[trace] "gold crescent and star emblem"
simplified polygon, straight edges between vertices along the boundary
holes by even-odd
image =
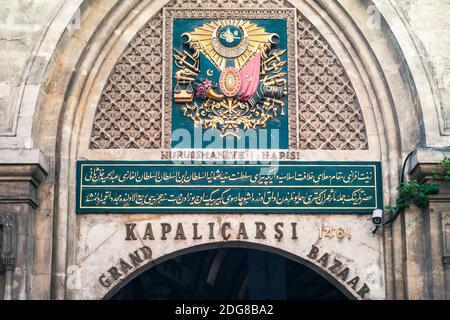
[[[223,136],[231,135],[238,136],[239,129],[264,128],[269,120],[285,115],[287,88],[287,67],[285,58],[286,46],[279,48],[279,34],[267,32],[264,28],[249,20],[226,19],[209,21],[189,32],[183,33],[181,37],[184,41],[183,47],[174,49],[174,62],[177,68],[174,72],[175,83],[174,92],[174,103],[182,104],[181,109],[183,115],[193,121],[194,126],[200,125],[206,129],[220,129]]]

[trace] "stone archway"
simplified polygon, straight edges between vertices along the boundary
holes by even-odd
[[[68,281],[75,299],[101,299],[117,286],[119,288],[133,278],[154,265],[185,253],[200,251],[205,249],[222,248],[237,246],[247,248],[261,248],[306,265],[351,296],[361,299],[383,299],[385,295],[383,265],[383,253],[379,250],[381,243],[380,238],[373,238],[369,232],[371,221],[362,216],[348,215],[340,215],[336,217],[325,215],[318,219],[313,215],[290,216],[276,215],[226,215],[210,214],[196,215],[184,214],[180,216],[156,215],[147,214],[132,218],[125,216],[110,219],[107,215],[83,216],[78,219],[79,231],[77,242],[77,264],[72,266]],[[317,239],[318,227],[331,224],[346,226],[351,230],[351,237],[359,240],[353,241],[347,237],[340,239]]]
[[[184,299],[255,299],[259,300],[272,299],[305,299],[309,300],[332,299],[357,299],[354,294],[334,278],[310,262],[288,252],[275,248],[253,243],[231,241],[230,242],[200,245],[175,252],[150,262],[134,272],[108,292],[103,298],[116,300],[129,299],[159,299],[163,298]],[[182,286],[186,286],[203,289],[192,295],[180,294],[174,295],[169,292],[154,295],[148,294],[148,290],[143,289],[142,285],[151,285],[157,282],[159,286],[165,286],[164,275],[175,281]],[[231,280],[223,275],[229,274],[233,270],[242,272]],[[203,265],[189,263],[183,263],[183,259],[190,257]],[[167,272],[156,272],[148,276],[148,272],[158,268]],[[227,283],[232,285],[233,289],[221,287]],[[296,288],[294,283],[300,281],[301,286]],[[148,282],[149,276],[153,278],[154,282]],[[268,282],[264,276],[271,277]],[[300,289],[302,293],[294,292]],[[288,274],[287,268],[292,269]],[[221,284],[220,277],[224,278]],[[140,286],[137,291],[134,287]],[[254,289],[248,288],[253,285]],[[144,275],[147,281],[143,280]],[[289,285],[293,286],[288,290]],[[253,273],[253,277],[248,277]]]
[[[39,192],[43,204],[37,211],[43,214],[52,213],[53,222],[45,221],[54,231],[53,241],[52,290],[54,298],[78,298],[83,296],[72,283],[88,271],[99,277],[95,264],[106,263],[101,267],[106,267],[113,257],[107,251],[97,256],[84,249],[80,243],[83,232],[88,231],[88,226],[100,230],[104,241],[123,226],[116,226],[109,235],[102,227],[102,221],[98,224],[83,217],[76,217],[74,211],[74,163],[79,158],[98,159],[124,159],[130,156],[128,150],[122,149],[113,150],[107,154],[102,151],[98,153],[86,150],[91,133],[90,126],[96,107],[92,102],[97,102],[109,74],[121,54],[138,30],[164,5],[157,1],[135,1],[131,4],[123,4],[106,8],[90,3],[82,15],[86,22],[81,30],[77,31],[75,38],[65,33],[58,47],[59,55],[54,56],[46,76],[46,86],[39,97],[40,108],[36,115],[35,133],[42,148],[53,160],[49,177]],[[402,85],[407,81],[394,74],[386,76],[369,44],[352,20],[349,8],[322,1],[292,1],[293,5],[304,13],[322,31],[343,63],[346,70],[351,75],[359,95],[368,103],[363,109],[366,120],[373,125],[369,137],[377,147],[372,159],[381,160],[385,169],[389,173],[384,176],[385,202],[391,202],[394,195],[391,187],[396,184],[401,155],[423,137],[416,137],[414,133],[418,122],[408,108],[415,98],[414,87]],[[377,238],[375,247],[378,251],[371,265],[386,266],[386,283],[383,270],[381,277],[372,280],[380,285],[376,297],[383,298],[385,288],[389,297],[402,296],[404,272],[395,272],[403,262],[404,253],[401,246],[393,247],[392,239],[398,243],[403,241],[402,226],[397,224],[393,231],[387,230],[384,240]],[[347,159],[351,155],[342,153],[338,156],[330,151],[324,151],[319,154],[305,154],[305,161],[317,157],[324,159]],[[360,220],[356,227],[366,232],[371,222],[359,216]],[[154,159],[154,152],[138,152],[132,158]],[[390,47],[390,43],[383,43],[382,52],[394,56],[398,53]],[[399,128],[397,118],[400,113],[413,117],[406,119],[407,124]],[[367,234],[355,246],[363,253]],[[403,98],[393,101],[394,88],[405,94],[397,94]],[[127,255],[132,246],[124,246],[119,253]],[[295,252],[294,243],[286,244],[286,251]],[[49,240],[36,245],[41,249],[49,245]],[[117,223],[126,223],[127,217],[118,217]],[[360,160],[367,155],[360,152],[354,156]],[[324,215],[317,223],[329,220],[330,216]],[[360,270],[368,266],[358,260]],[[354,219],[343,215],[342,222]],[[360,9],[355,13],[363,17],[364,13]],[[339,253],[334,243],[331,250]],[[89,298],[100,297],[91,292]],[[92,265],[82,265],[87,260]],[[82,127],[87,123],[88,130]],[[145,219],[155,217],[141,216]],[[95,256],[97,260],[88,260]],[[271,222],[279,218],[274,217]]]

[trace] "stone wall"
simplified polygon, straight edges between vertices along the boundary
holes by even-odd
[[[435,91],[438,97],[443,119],[443,128],[446,134],[450,134],[450,56],[446,52],[446,48],[450,47],[450,1],[446,0],[439,1],[427,0],[396,0],[392,2],[398,9],[400,15],[417,47],[419,49],[424,62],[427,66],[435,87]]]
[[[18,0],[0,2],[0,214],[16,214],[18,221],[18,247],[17,267],[13,275],[0,271],[0,297],[20,299],[78,298],[82,297],[99,298],[107,292],[96,287],[83,292],[68,284],[78,277],[77,268],[68,270],[66,266],[74,266],[85,255],[87,232],[103,224],[102,218],[82,221],[73,214],[73,164],[80,156],[92,159],[103,157],[110,159],[139,158],[154,159],[155,153],[131,153],[118,150],[96,153],[88,148],[95,105],[110,72],[120,55],[137,32],[162,5],[162,1],[71,0]],[[450,43],[450,0],[375,0],[371,1],[339,0],[343,11],[328,0],[295,0],[288,4],[306,14],[331,44],[353,82],[369,127],[368,136],[376,147],[359,154],[330,150],[306,153],[304,159],[379,160],[384,163],[385,203],[394,203],[399,172],[405,155],[419,146],[425,150],[412,166],[419,169],[424,163],[436,167],[440,158],[426,148],[450,146],[450,59],[447,51]],[[384,261],[385,275],[369,276],[377,285],[373,297],[393,299],[448,298],[449,264],[443,265],[441,260],[449,254],[442,251],[442,225],[448,211],[448,190],[444,186],[442,195],[433,199],[430,208],[423,209],[412,208],[391,227],[387,227],[371,247],[379,253],[368,264]],[[357,222],[349,218],[352,227],[368,229],[367,220]],[[93,249],[94,256],[101,262],[108,257]],[[365,234],[359,244],[361,248],[371,241]],[[116,254],[125,254],[135,247],[128,245]],[[113,229],[119,232],[121,227],[116,220]],[[365,274],[364,265],[354,267]],[[84,264],[81,269],[88,270],[93,266]],[[109,231],[99,230],[105,238]],[[306,256],[306,246],[299,255]],[[101,271],[98,267],[90,277]],[[411,178],[418,172],[411,170]],[[167,252],[157,251],[159,256]]]
[[[22,1],[3,1],[0,6],[0,123],[0,136],[16,136],[15,143],[9,146],[32,147],[31,136],[17,135],[18,123],[20,111],[20,101],[24,98],[30,103],[35,103],[36,92],[31,85],[38,85],[42,80],[42,73],[46,64],[45,57],[35,56],[46,30],[52,22],[63,1],[56,0],[50,1],[41,0],[31,1],[26,0]],[[38,70],[34,70],[30,73],[30,67],[32,63],[43,66]],[[26,92],[27,96],[23,97],[25,84],[30,84]],[[29,121],[26,125],[30,126]],[[9,145],[1,145],[6,147]]]
[[[35,144],[32,137],[31,115],[26,113],[25,106],[29,104],[35,104],[43,76],[54,48],[51,43],[41,43],[45,39],[51,41],[57,41],[64,29],[75,31],[81,22],[81,12],[77,9],[81,1],[75,0],[68,4],[61,0],[46,1],[42,0],[19,0],[10,2],[6,1],[0,5],[0,112],[0,137],[9,137],[0,139],[1,147],[26,148],[32,148]],[[450,0],[398,0],[390,1],[374,1],[383,5],[392,4],[402,21],[420,54],[421,58],[427,69],[429,79],[433,86],[436,102],[440,109],[442,131],[448,134],[450,130],[450,59],[446,51],[450,44],[450,21],[448,17],[450,13]],[[373,19],[377,19],[376,14],[377,7],[368,6],[361,1],[366,10],[373,15]]]

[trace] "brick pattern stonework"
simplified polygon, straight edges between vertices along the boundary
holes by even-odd
[[[157,149],[162,147],[162,91],[163,85],[162,44],[162,11],[159,11],[138,33],[118,60],[104,88],[95,114],[90,143],[90,149]],[[324,38],[317,30],[301,13],[297,11],[297,25],[298,103],[299,107],[297,132],[300,149],[315,150],[360,150],[369,149],[364,121],[357,97],[351,83],[340,62]],[[213,0],[175,0],[167,7],[190,7],[197,5],[204,8],[215,6],[229,7],[233,5],[240,7],[271,7],[290,6],[280,0],[229,0],[224,2]]]

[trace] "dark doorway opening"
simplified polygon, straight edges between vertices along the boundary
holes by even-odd
[[[110,298],[114,300],[156,299],[201,300],[217,299],[226,300],[276,300],[280,299],[295,300],[346,300],[347,298],[340,290],[325,278],[306,266],[277,254],[260,250],[241,248],[224,248],[207,250],[182,255],[154,266],[132,280]]]

